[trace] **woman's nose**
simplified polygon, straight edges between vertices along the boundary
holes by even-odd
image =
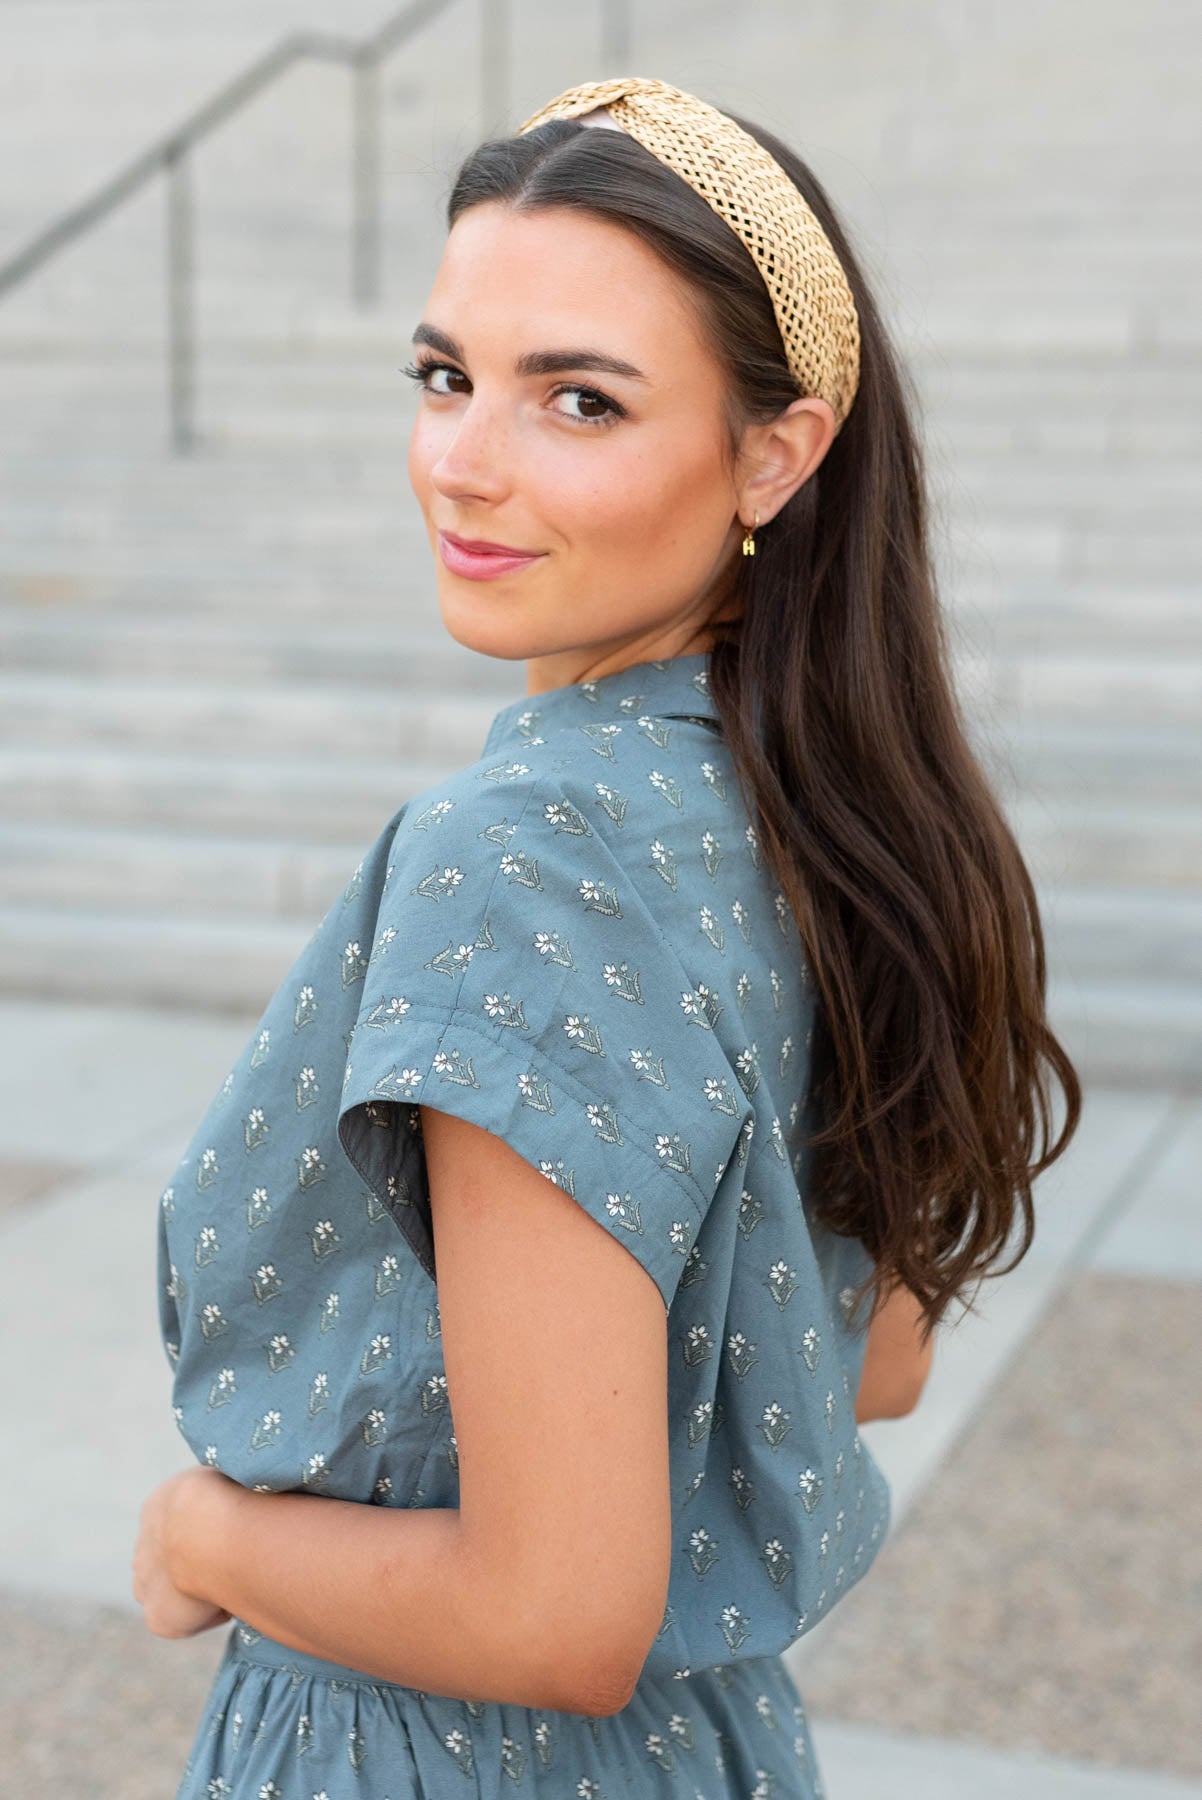
[[[447,429],[449,434],[439,455],[430,468],[430,478],[434,486],[447,497],[467,492],[495,497],[505,491],[512,473],[512,459],[500,404],[484,405],[474,393]]]

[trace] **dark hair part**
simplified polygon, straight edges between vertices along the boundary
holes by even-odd
[[[737,623],[716,626],[708,670],[726,741],[763,848],[792,909],[818,998],[807,1111],[811,1216],[835,1234],[861,1239],[876,1266],[853,1298],[879,1304],[898,1281],[921,1303],[924,1339],[970,1282],[1014,1268],[1033,1242],[1032,1180],[1062,1153],[1080,1121],[1081,1082],[1045,1017],[1045,950],[1034,885],[999,803],[969,744],[953,687],[929,545],[925,474],[912,416],[918,405],[889,342],[856,257],[824,191],[806,164],[771,132],[730,113],[781,164],[818,218],[843,265],[860,314],[861,360],[858,394],[820,466],[758,534],[755,557],[734,556]],[[726,372],[730,467],[746,424],[769,421],[798,397],[766,286],[744,244],[704,199],[628,134],[556,118],[519,137],[484,141],[459,167],[446,204],[448,229],[466,209],[491,200],[525,211],[563,206],[631,230],[681,276],[705,336]],[[1049,1068],[1063,1088],[1067,1115],[1054,1140]],[[1021,1208],[1023,1235],[1011,1264],[993,1270]]]

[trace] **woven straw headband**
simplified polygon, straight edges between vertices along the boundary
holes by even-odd
[[[790,369],[803,395],[826,398],[840,428],[859,387],[860,323],[846,274],[823,228],[795,184],[775,159],[731,118],[703,100],[658,79],[630,77],[586,83],[567,89],[525,120],[513,135],[522,135],[551,118],[574,118],[605,106],[614,122],[687,182],[736,233],[756,263],[770,296]]]

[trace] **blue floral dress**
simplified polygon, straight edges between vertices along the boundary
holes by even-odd
[[[299,1652],[233,1620],[176,1800],[441,1800],[448,1796],[812,1800],[824,1792],[804,1710],[781,1654],[865,1575],[889,1529],[889,1490],[853,1419],[867,1329],[850,1296],[871,1267],[862,1243],[828,1233],[810,1215],[804,1130],[815,994],[790,911],[747,817],[699,652],[519,699],[497,712],[478,761],[402,804],[387,822],[287,974],[187,1146],[158,1207],[159,1312],[177,1425],[198,1459],[259,1490],[303,1489],[383,1507],[457,1506],[457,1447],[441,1350],[435,1255],[418,1105],[456,1112],[504,1138],[628,1249],[655,1280],[667,1311],[674,1559],[663,1623],[629,1705],[606,1717],[461,1700],[403,1686]]]

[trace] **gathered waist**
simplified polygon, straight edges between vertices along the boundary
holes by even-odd
[[[228,1634],[223,1661],[242,1660],[277,1668],[288,1669],[335,1682],[366,1684],[403,1693],[414,1693],[418,1691],[410,1686],[288,1646],[235,1619]]]
[[[563,1794],[605,1793],[639,1775],[667,1800],[692,1800],[697,1793],[746,1794],[751,1778],[780,1800],[819,1800],[823,1790],[804,1708],[781,1655],[739,1658],[678,1677],[645,1669],[627,1705],[616,1714],[600,1716],[435,1695],[281,1643],[235,1617],[176,1800],[211,1800],[212,1794],[291,1792],[286,1780],[297,1754],[305,1754],[313,1791],[337,1792],[349,1758],[361,1800],[420,1800],[448,1792],[448,1779],[467,1800],[506,1800],[514,1783],[525,1783],[532,1800],[559,1800]]]
[[[423,1690],[294,1648],[255,1630],[241,1620],[234,1619],[227,1637],[222,1662],[240,1660],[320,1678],[336,1684],[359,1684],[411,1695],[423,1694]],[[729,1667],[705,1668],[679,1680],[647,1675],[638,1684],[639,1691],[651,1687],[660,1692],[686,1693],[691,1683],[706,1680],[725,1688],[733,1682],[754,1684],[758,1678],[774,1674],[784,1666],[780,1655],[736,1659]],[[432,1700],[445,1697],[432,1695]]]

